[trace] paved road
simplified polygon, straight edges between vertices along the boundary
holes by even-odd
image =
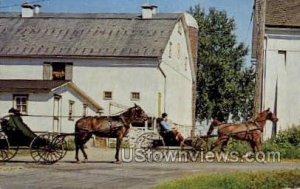
[[[16,161],[3,164],[0,164],[0,189],[23,189],[30,188],[34,189],[47,188],[103,188],[107,189],[112,188],[149,188],[163,181],[195,174],[195,173],[220,172],[240,170],[244,171],[255,170],[291,169],[300,168],[300,163],[268,163],[264,164],[258,163],[176,163],[132,163],[114,164],[110,162],[113,156],[113,150],[97,150],[95,154],[95,150],[88,163],[75,164],[73,161],[74,152],[69,153],[65,159],[54,165],[39,165],[31,162],[30,157],[17,157]]]

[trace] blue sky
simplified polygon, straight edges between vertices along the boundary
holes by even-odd
[[[236,32],[239,41],[246,43],[250,48],[252,28],[252,25],[249,24],[252,12],[253,0],[183,0],[28,0],[28,2],[34,2],[41,1],[38,3],[42,5],[42,11],[47,12],[99,12],[103,13],[108,12],[132,12],[130,13],[140,12],[140,6],[145,3],[149,3],[157,5],[159,8],[159,12],[174,12],[185,11],[189,9],[189,7],[199,4],[204,8],[207,9],[211,7],[214,7],[220,10],[226,10],[228,14],[236,20],[236,25],[237,27]],[[26,1],[23,0],[0,0],[0,11],[20,11],[20,7],[16,6]],[[247,58],[248,65],[250,61],[249,55]]]

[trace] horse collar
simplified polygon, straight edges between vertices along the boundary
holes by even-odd
[[[123,115],[119,116],[121,117],[121,120],[125,126],[128,124],[125,119]]]
[[[263,132],[263,129],[260,124],[256,121],[254,121],[255,126],[258,127],[261,132]]]

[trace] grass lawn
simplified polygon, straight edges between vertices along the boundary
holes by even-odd
[[[233,189],[255,189],[259,188],[262,189],[266,189],[295,188],[300,187],[300,169],[296,169],[294,170],[266,171],[246,172],[236,172],[218,173],[202,174],[173,181],[169,182],[163,183],[155,187],[155,189],[164,189],[168,188],[175,189],[202,189],[220,189],[224,188]]]

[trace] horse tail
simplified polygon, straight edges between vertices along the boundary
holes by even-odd
[[[215,126],[218,126],[222,124],[223,123],[217,120],[213,120],[212,123],[211,123],[209,128],[207,132],[207,136],[210,136],[213,131]]]

